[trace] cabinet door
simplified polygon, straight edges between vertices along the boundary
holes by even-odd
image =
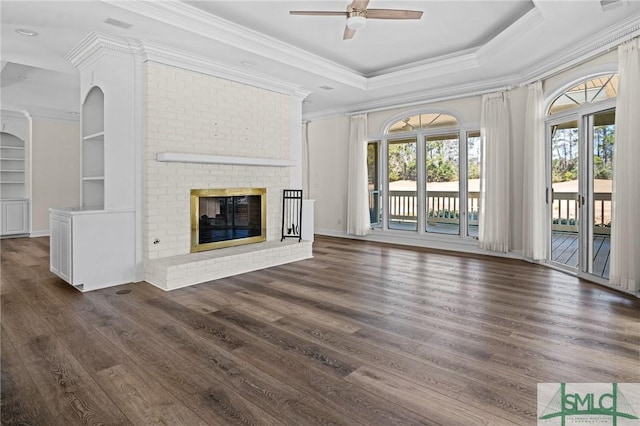
[[[57,275],[66,281],[72,284],[72,234],[71,217],[55,215],[51,215],[50,220],[50,270]]]
[[[28,233],[28,201],[24,200],[19,200],[15,201],[3,201],[2,204],[2,230],[1,228],[2,235],[12,235]]]

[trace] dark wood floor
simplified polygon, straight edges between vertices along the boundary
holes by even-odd
[[[639,382],[640,300],[525,262],[318,237],[312,259],[165,293],[143,282],[82,294],[48,271],[48,238],[2,240],[2,336],[2,424],[66,425],[89,424],[246,425],[296,425],[329,424],[398,425],[430,424],[451,425],[534,425],[536,416],[536,384],[540,382]]]

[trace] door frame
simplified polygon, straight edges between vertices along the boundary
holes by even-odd
[[[595,114],[616,108],[616,98],[611,98],[599,102],[584,104],[572,109],[545,117],[545,172],[546,190],[548,195],[546,202],[547,207],[545,216],[547,233],[547,257],[543,263],[554,268],[570,273],[579,277],[599,284],[608,285],[608,279],[602,278],[588,272],[589,258],[591,254],[589,250],[590,242],[587,237],[589,233],[587,227],[591,225],[588,220],[592,214],[589,210],[593,200],[589,200],[589,178],[593,176],[592,161],[589,156],[592,150],[589,144],[593,136],[588,134],[588,118]],[[578,146],[578,195],[581,199],[579,203],[578,250],[578,267],[574,268],[561,264],[552,260],[552,201],[551,162],[552,158],[551,149],[551,127],[556,124],[564,123],[568,121],[577,121],[579,137]],[[553,101],[554,97],[549,102]]]

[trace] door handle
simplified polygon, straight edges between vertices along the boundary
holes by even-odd
[[[554,192],[553,188],[546,187],[545,195],[546,203],[549,204],[552,202],[553,202],[554,196]]]

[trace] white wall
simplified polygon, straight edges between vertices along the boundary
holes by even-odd
[[[347,197],[348,163],[348,151],[349,117],[342,117],[315,121],[308,123],[309,165],[309,198],[315,199],[315,227],[317,233],[346,233]]]
[[[80,126],[79,121],[67,121],[43,118],[32,117],[32,174],[31,178],[32,188],[32,221],[31,228],[32,234],[39,235],[48,233],[49,225],[49,208],[76,207],[80,206]]]

